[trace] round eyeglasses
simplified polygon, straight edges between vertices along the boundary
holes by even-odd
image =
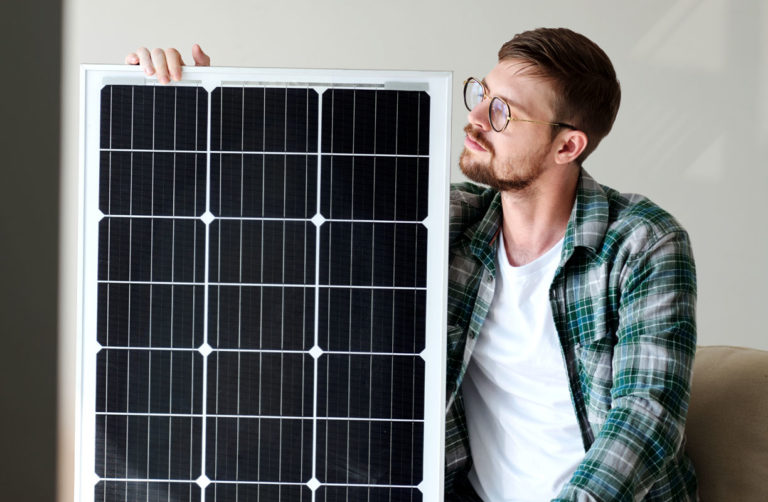
[[[498,96],[490,97],[484,84],[473,77],[469,77],[464,83],[464,104],[470,112],[487,98],[491,98],[489,109],[489,122],[494,131],[498,132],[502,132],[506,127],[510,121],[528,122],[559,127],[565,127],[571,129],[577,129],[576,127],[565,123],[541,121],[537,120],[516,118],[511,115],[510,107],[504,99]]]

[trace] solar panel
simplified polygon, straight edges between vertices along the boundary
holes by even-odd
[[[78,429],[78,500],[299,501],[442,501],[448,150],[449,74],[433,72],[369,72],[305,70],[188,69],[183,84],[158,86],[135,68],[86,66],[83,70],[83,200]]]

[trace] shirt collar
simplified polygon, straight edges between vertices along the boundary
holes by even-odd
[[[577,185],[575,202],[567,226],[564,238],[561,264],[566,261],[577,247],[585,247],[597,254],[602,246],[608,224],[609,211],[608,198],[601,185],[596,182],[582,167]],[[490,271],[495,273],[495,264],[496,240],[500,234],[502,217],[501,198],[500,193],[496,193],[492,200],[484,217],[479,221],[470,244],[471,251]]]
[[[484,265],[488,269],[495,275],[496,240],[501,230],[502,213],[501,202],[501,196],[500,192],[496,192],[489,205],[484,217],[478,222],[477,226],[474,230],[470,244],[470,248],[472,252]]]
[[[598,253],[602,245],[608,225],[609,211],[608,197],[601,185],[595,181],[587,171],[582,168],[580,173],[574,206],[571,213],[564,238],[563,257],[569,256],[576,247],[585,247],[591,249],[594,253]]]

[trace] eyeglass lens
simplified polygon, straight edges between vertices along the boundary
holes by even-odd
[[[506,127],[509,117],[509,109],[506,103],[501,99],[495,96],[491,101],[489,113],[490,122],[492,127],[495,131],[500,132]]]
[[[491,126],[495,131],[500,132],[505,128],[509,117],[509,111],[508,107],[504,101],[498,97],[494,97],[491,101],[489,111],[489,118]],[[485,96],[485,90],[483,84],[473,78],[470,78],[465,85],[464,90],[464,100],[466,108],[471,111],[482,102]]]
[[[471,111],[484,100],[484,89],[481,83],[471,77],[467,82],[464,88],[464,99],[465,105],[469,111]]]

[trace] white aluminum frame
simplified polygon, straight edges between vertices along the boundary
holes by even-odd
[[[419,486],[425,501],[443,501],[446,323],[448,248],[448,215],[451,97],[452,76],[449,72],[350,70],[285,69],[185,67],[182,81],[170,85],[203,86],[209,93],[218,86],[289,86],[312,87],[321,95],[326,88],[345,88],[356,87],[398,90],[427,90],[431,100],[429,150],[429,215],[422,223],[428,230],[426,348],[421,354],[425,362],[425,395],[423,481]],[[100,93],[103,86],[111,84],[136,85],[159,85],[155,77],[147,77],[138,67],[113,65],[81,65],[79,216],[77,294],[77,348],[75,456],[75,500],[91,502],[93,498],[93,487],[98,480],[94,466],[96,353],[101,349],[96,340],[97,304],[98,226],[103,215],[99,209]],[[206,168],[210,173],[210,134],[209,130]],[[200,468],[205,471],[205,461]]]

